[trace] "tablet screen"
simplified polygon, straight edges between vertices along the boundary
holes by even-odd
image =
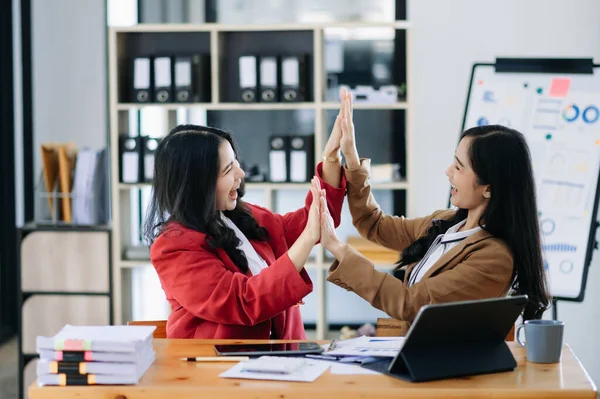
[[[231,344],[215,345],[215,349],[219,355],[225,356],[232,355],[254,355],[258,356],[265,355],[291,355],[315,353],[319,353],[324,350],[315,342],[300,342],[298,343],[287,343],[265,344]]]

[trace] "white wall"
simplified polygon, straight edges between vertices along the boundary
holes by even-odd
[[[413,114],[414,139],[413,150],[414,183],[413,204],[414,215],[424,215],[447,205],[449,184],[443,172],[453,155],[461,127],[472,64],[476,62],[493,62],[496,57],[592,57],[600,63],[600,0],[452,0],[411,0],[409,10],[409,18],[412,23],[412,84],[408,89],[412,91],[415,110]],[[596,383],[600,384],[600,306],[600,254],[596,253],[591,266],[585,300],[581,303],[558,303],[558,317],[566,323],[565,338]]]
[[[20,4],[20,0],[12,0],[13,18],[13,70],[14,76],[13,80],[14,90],[13,96],[14,108],[14,138],[15,156],[14,160],[15,182],[15,222],[17,227],[24,225],[24,199],[23,160],[23,122],[22,91],[22,68],[21,45],[21,22],[20,18],[21,14]]]
[[[47,142],[73,142],[79,147],[103,148],[107,143],[107,89],[106,0],[33,0],[31,5],[32,39],[32,63],[34,154],[34,170],[36,180],[41,170],[40,144]]]

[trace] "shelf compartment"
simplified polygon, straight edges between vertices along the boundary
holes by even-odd
[[[210,33],[205,31],[171,32],[152,32],[136,31],[125,33],[117,33],[117,81],[118,86],[117,90],[119,102],[130,101],[132,97],[133,75],[133,58],[140,57],[198,55],[206,56],[211,54],[210,41]],[[210,79],[206,83],[210,88]]]
[[[314,70],[313,66],[314,46],[313,31],[309,30],[279,31],[275,32],[269,31],[233,31],[219,33],[218,39],[219,45],[219,83],[220,97],[221,102],[241,102],[239,70],[238,60],[240,56],[247,55],[267,56],[294,55],[302,56],[306,55],[307,81],[307,101],[312,101],[314,92]],[[264,103],[270,105],[279,103]],[[250,103],[241,103],[245,106]],[[295,103],[282,103],[286,105]]]

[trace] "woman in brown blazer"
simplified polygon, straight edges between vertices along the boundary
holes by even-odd
[[[369,181],[370,159],[359,159],[355,143],[351,94],[344,92],[342,100],[340,148],[346,160],[347,196],[354,225],[362,236],[373,242],[402,253],[397,270],[406,269],[403,280],[375,269],[371,261],[337,238],[331,219],[323,205],[321,243],[337,258],[329,270],[328,281],[355,293],[395,319],[412,322],[421,306],[428,304],[506,296],[510,292],[528,295],[529,299],[523,314],[524,320],[540,318],[549,305],[549,298],[542,259],[534,181],[529,150],[523,134],[502,126],[485,126],[472,128],[464,132],[455,153],[455,159],[445,172],[452,186],[451,202],[458,210],[439,210],[428,216],[412,219],[384,214],[372,195]]]

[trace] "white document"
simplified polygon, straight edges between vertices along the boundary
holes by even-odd
[[[181,87],[182,86],[189,86],[192,84],[191,80],[192,68],[191,64],[191,60],[187,59],[182,60],[175,61],[175,86]]]
[[[286,86],[297,86],[300,84],[299,79],[299,73],[300,69],[298,57],[285,57],[282,61],[282,84]]]
[[[256,81],[257,69],[257,64],[255,56],[243,56],[239,58],[239,72],[240,88],[255,88],[257,83]]]
[[[330,373],[334,375],[376,375],[381,373],[364,368],[358,365],[347,364],[343,363],[334,363],[331,367]]]
[[[139,179],[138,175],[139,161],[139,154],[136,152],[125,152],[122,154],[123,160],[122,164],[123,172],[123,179],[122,179],[124,183],[137,183]]]
[[[286,152],[284,151],[271,150],[269,154],[270,176],[270,182],[284,182],[287,180],[286,161]]]
[[[290,180],[293,182],[307,182],[307,153],[304,151],[292,151],[290,157]]]
[[[154,176],[154,162],[155,160],[154,153],[150,153],[152,154],[146,154],[144,157],[144,175],[145,179],[150,180],[152,180]]]
[[[277,61],[275,57],[267,57],[260,60],[260,82],[261,86],[270,87],[277,86]]]
[[[136,58],[134,62],[134,89],[146,89],[150,87],[150,58]]]
[[[330,351],[324,352],[324,354],[342,356],[382,357],[395,357],[403,346],[406,337],[371,337],[363,336],[361,337],[347,340],[337,341],[335,348]]]
[[[242,369],[246,362],[241,362],[219,375],[219,377],[226,378],[237,378],[244,379],[267,380],[288,381],[305,382],[313,382],[331,366],[331,362],[323,362],[316,360],[308,360],[308,358],[304,366],[290,373],[276,373],[243,371]]]
[[[161,87],[167,87],[171,86],[171,61],[170,57],[157,57],[154,61],[154,69],[155,77],[154,82],[156,88]]]
[[[36,350],[85,350],[109,352],[137,352],[142,350],[148,346],[152,347],[152,339],[153,333],[156,327],[152,326],[81,326],[65,325],[61,331],[53,337],[36,336]]]

